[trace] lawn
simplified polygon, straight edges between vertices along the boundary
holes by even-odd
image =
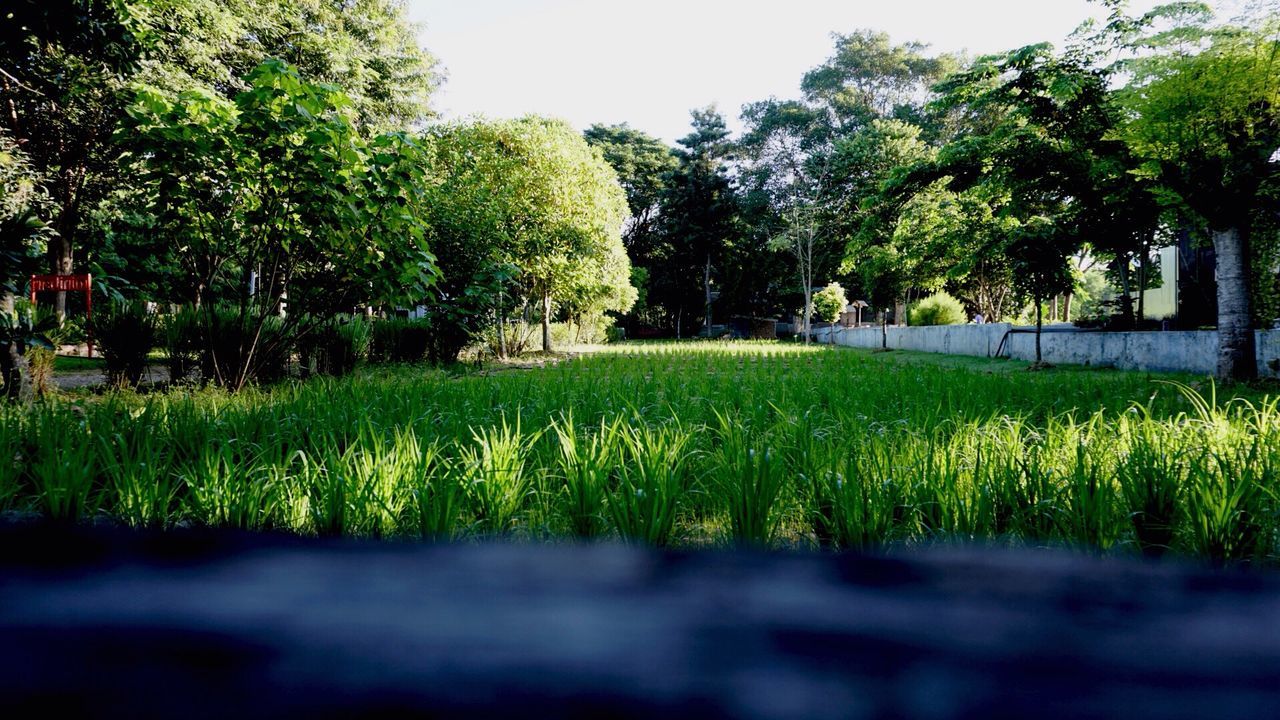
[[[371,367],[349,378],[294,383],[232,395],[208,389],[86,397],[0,410],[0,451],[15,461],[0,468],[0,508],[64,521],[103,520],[138,526],[206,525],[318,535],[463,539],[500,537],[530,541],[605,537],[652,545],[863,549],[945,542],[978,542],[1022,546],[1066,545],[1086,552],[1159,555],[1168,551],[1220,561],[1273,561],[1277,556],[1280,410],[1263,388],[1220,394],[1204,379],[1073,368],[1028,372],[1023,364],[995,361],[760,343],[626,344],[543,368],[450,372],[418,366]]]

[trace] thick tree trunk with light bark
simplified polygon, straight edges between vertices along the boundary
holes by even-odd
[[[1218,330],[1219,344],[1217,376],[1225,380],[1249,380],[1257,377],[1256,342],[1252,323],[1249,292],[1249,263],[1247,239],[1239,227],[1211,231],[1217,263]]]

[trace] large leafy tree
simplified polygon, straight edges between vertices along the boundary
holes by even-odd
[[[842,257],[845,269],[858,275],[864,291],[875,306],[886,307],[903,299],[914,289],[935,289],[941,282],[940,257],[923,251],[923,246],[910,241],[915,237],[909,224],[899,228],[899,220],[910,195],[880,194],[881,188],[899,175],[902,169],[933,160],[935,153],[921,138],[919,127],[897,120],[876,120],[853,135],[838,142],[833,155],[833,175],[841,179],[827,195],[827,209],[839,237],[843,240]]]
[[[882,296],[895,293],[909,274],[870,260],[855,241],[853,253],[845,250],[857,234],[863,202],[873,195],[897,161],[882,162],[896,151],[894,134],[909,136],[907,142],[922,145],[938,133],[938,126],[924,110],[932,85],[957,65],[953,56],[928,56],[926,46],[918,43],[894,44],[886,34],[869,31],[834,35],[834,52],[828,60],[804,75],[800,100],[771,99],[746,106],[742,115],[747,128],[740,143],[745,162],[743,180],[749,194],[761,198],[771,211],[775,249],[786,249],[791,257],[808,321],[811,290],[817,282],[853,270],[854,264],[842,261],[857,255],[864,291],[884,301]],[[892,271],[896,279],[877,274],[877,270]]]
[[[0,131],[0,380],[6,397],[11,400],[31,396],[30,379],[25,352],[27,346],[41,339],[30,312],[23,312],[15,307],[15,295],[23,279],[36,265],[47,228],[42,219],[50,205],[40,177],[13,140]]]
[[[941,95],[935,106],[943,114],[962,119],[959,132],[933,158],[898,176],[886,189],[889,196],[914,198],[941,189],[986,202],[997,232],[980,233],[987,245],[967,248],[964,254],[1006,262],[1015,288],[1034,303],[1039,331],[1043,300],[1071,290],[1070,260],[1091,235],[1114,253],[1126,252],[1134,238],[1144,235],[1158,220],[1158,214],[1138,213],[1126,202],[1141,196],[1130,173],[1124,146],[1111,137],[1117,122],[1107,90],[1108,75],[1073,57],[1056,54],[1049,45],[1037,45],[983,59],[937,86]],[[901,218],[911,202],[887,205]],[[1037,362],[1041,354],[1037,331]]]
[[[635,299],[629,261],[621,240],[622,223],[628,215],[626,197],[614,172],[599,153],[564,122],[537,117],[508,121],[459,123],[432,128],[426,137],[434,152],[432,223],[444,275],[441,306],[431,310],[451,329],[454,345],[447,350],[455,354],[486,317],[494,317],[501,324],[512,299],[536,303],[540,309],[544,349],[551,350],[550,324],[557,306],[571,315],[628,310]]]
[[[315,323],[358,304],[391,304],[421,300],[435,281],[437,269],[426,243],[425,162],[418,147],[404,135],[385,135],[368,142],[354,129],[348,101],[332,87],[306,82],[291,66],[270,60],[248,76],[249,87],[232,103],[198,89],[173,97],[145,90],[129,112],[128,137],[152,235],[172,251],[174,263],[182,269],[184,298],[208,309],[210,333],[216,307],[232,305],[250,331],[231,357],[209,357],[216,381],[238,390],[254,375],[257,359],[277,349],[258,345],[267,318],[281,314],[287,297],[286,331],[270,339],[273,343],[309,331]],[[218,345],[208,338],[209,352]]]
[[[652,233],[659,207],[659,200],[666,186],[668,174],[676,169],[678,161],[675,151],[661,140],[625,124],[608,126],[597,124],[585,131],[584,136],[589,144],[600,149],[605,160],[614,170],[626,194],[630,217],[623,235],[624,243],[629,250],[643,237]]]
[[[48,209],[48,258],[51,272],[65,274],[72,272],[74,243],[94,203],[106,195],[116,168],[111,139],[126,102],[118,91],[124,78],[136,71],[143,49],[143,30],[129,6],[121,0],[16,0],[0,17],[0,124],[43,177],[53,205]],[[65,294],[60,293],[56,304],[60,314],[65,308]]]
[[[651,276],[656,272],[661,276],[661,269],[654,267],[653,258],[663,244],[663,238],[658,229],[662,195],[666,191],[670,175],[679,166],[676,151],[663,141],[623,124],[614,126],[595,125],[583,133],[589,144],[600,149],[604,158],[617,173],[619,181],[626,193],[630,216],[624,227],[622,239],[632,265],[631,283],[637,290],[637,300],[628,317],[636,328],[655,311],[649,306],[647,289]]]
[[[141,79],[154,88],[176,92],[198,86],[229,99],[248,87],[243,79],[259,64],[271,58],[285,60],[311,81],[338,84],[350,100],[356,125],[368,133],[408,129],[433,116],[429,98],[442,80],[437,60],[416,42],[417,28],[406,19],[403,0],[133,0],[134,12],[148,28],[152,44]]]
[[[666,321],[681,335],[687,319],[699,318],[708,330],[712,319],[713,279],[739,236],[740,198],[727,170],[733,148],[724,118],[713,107],[692,111],[692,131],[678,142],[681,146],[679,167],[669,175],[668,186],[663,194],[660,217],[662,244],[652,258],[656,271],[651,278],[650,302],[659,301],[666,310]]]
[[[928,56],[928,45],[916,42],[895,45],[887,34],[869,30],[861,30],[846,34],[833,34],[834,52],[826,62],[805,74],[801,86],[806,100],[811,106],[823,109],[828,124],[840,134],[848,134],[878,118],[891,118],[922,124],[922,108],[929,98],[932,85],[956,69],[960,60],[950,55]]]
[[[352,100],[354,125],[365,135],[408,127],[430,117],[429,95],[440,80],[435,59],[418,47],[399,0],[15,0],[0,16],[0,121],[46,178],[54,204],[49,220],[48,257],[51,271],[62,274],[103,262],[113,271],[136,279],[136,267],[149,275],[156,264],[147,256],[130,256],[123,247],[103,246],[104,230],[119,216],[120,207],[132,206],[112,139],[138,84],[172,97],[196,88],[231,101],[248,87],[244,78],[267,58],[282,58],[301,68],[307,78],[344,85]]]
[[[1163,7],[1138,20],[1123,18],[1114,24],[1124,42],[1137,52],[1119,67],[1131,76],[1121,96],[1128,113],[1123,136],[1143,162],[1141,172],[1155,184],[1160,199],[1190,225],[1210,236],[1216,254],[1219,340],[1218,376],[1243,380],[1257,376],[1256,355],[1249,287],[1256,270],[1251,267],[1251,232],[1261,204],[1280,171],[1280,21],[1274,15],[1257,19],[1253,27],[1214,26],[1208,6],[1193,2]]]

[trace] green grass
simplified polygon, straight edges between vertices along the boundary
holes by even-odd
[[[56,360],[54,369],[55,375],[72,373],[103,372],[106,365],[99,354],[92,358],[80,356],[59,355]]]
[[[1216,562],[1274,562],[1280,555],[1280,410],[1265,386],[1216,393],[1207,379],[1074,368],[1029,372],[1020,363],[764,343],[629,344],[535,370],[456,373],[416,366],[370,367],[345,380],[320,379],[237,394],[187,389],[145,396],[128,393],[0,409],[0,448],[13,464],[0,466],[0,509],[35,511],[68,523],[103,514],[133,526],[164,527],[181,523],[323,535],[449,539],[503,537],[528,541],[606,537],[648,545],[863,549],[953,542],[1075,547],[1089,553],[1197,556]]]

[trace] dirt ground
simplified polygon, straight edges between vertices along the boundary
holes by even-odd
[[[103,384],[105,380],[103,372],[95,370],[86,370],[54,374],[54,381],[60,390],[68,390],[95,386]],[[148,366],[142,380],[145,384],[168,382],[168,371],[166,367],[159,365]]]

